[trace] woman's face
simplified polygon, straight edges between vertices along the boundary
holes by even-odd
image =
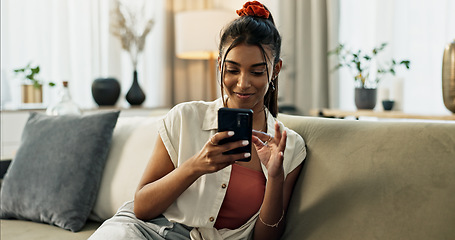
[[[271,79],[273,67],[271,62],[266,62],[259,46],[240,44],[229,51],[225,59],[224,74],[224,90],[228,97],[227,104],[229,108],[240,108],[251,109],[256,113],[262,111],[264,104],[264,97],[269,87],[269,82],[268,75]],[[265,47],[266,55],[273,59],[271,52]],[[267,75],[267,68],[269,72]]]

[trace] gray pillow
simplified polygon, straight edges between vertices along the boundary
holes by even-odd
[[[4,178],[1,189],[1,218],[13,218],[48,223],[75,232],[79,231],[84,225],[95,203],[110,145],[113,131],[120,112],[109,112],[80,116],[65,115],[61,116],[49,116],[37,113],[31,113],[24,129],[20,146]]]

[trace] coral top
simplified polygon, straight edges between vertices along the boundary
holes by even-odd
[[[263,173],[252,169],[235,164],[233,164],[229,183],[225,197],[220,210],[215,224],[215,228],[220,229],[224,228],[233,229],[238,228],[248,221],[252,216],[258,212],[261,206],[265,192],[266,179]]]

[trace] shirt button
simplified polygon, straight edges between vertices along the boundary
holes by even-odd
[[[226,184],[222,184],[221,186],[224,190],[227,186]]]
[[[209,220],[211,222],[213,222],[215,220],[214,217],[210,217]]]

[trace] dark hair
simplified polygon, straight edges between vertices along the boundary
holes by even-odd
[[[230,50],[240,44],[244,43],[250,45],[255,45],[259,47],[263,54],[265,62],[269,62],[269,57],[264,50],[264,46],[269,48],[271,50],[273,59],[273,67],[280,61],[281,43],[281,37],[275,25],[272,15],[270,14],[268,19],[260,17],[245,15],[247,16],[242,16],[234,20],[225,27],[220,39],[219,52],[219,56],[222,61],[221,72],[221,94],[223,98],[224,65],[225,59]],[[273,116],[276,117],[278,112],[278,106],[277,102],[278,96],[278,76],[274,79],[271,79],[271,84],[275,87],[270,87],[264,97],[264,104]],[[226,46],[231,40],[232,42],[225,52],[224,56],[222,56],[223,50]],[[268,68],[266,64],[267,78],[270,79]]]

